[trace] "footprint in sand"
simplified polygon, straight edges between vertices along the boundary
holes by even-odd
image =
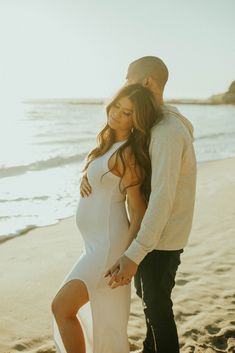
[[[20,352],[37,353],[56,353],[56,349],[54,345],[51,341],[52,340],[48,339],[50,341],[45,343],[45,337],[38,337],[34,339],[19,338],[12,346],[13,349]]]
[[[32,353],[56,353],[56,349],[54,345],[52,344],[44,344],[44,345],[34,350]]]
[[[198,335],[199,337],[201,333],[196,329],[192,329],[187,331],[183,334],[183,336],[192,338],[193,339],[197,339]]]
[[[194,353],[195,351],[195,346],[189,345],[191,346],[187,346],[183,349],[183,353]]]
[[[208,331],[209,334],[215,334],[219,332],[220,330],[220,328],[213,326],[209,325],[204,328]]]
[[[180,311],[176,313],[175,316],[176,320],[179,321],[183,321],[187,319],[187,317],[194,316],[196,316],[199,312],[200,314],[200,311],[196,311],[188,313],[182,312],[180,312]],[[189,332],[195,331],[193,330]]]
[[[220,267],[215,269],[215,273],[220,274],[221,273],[228,272],[230,269],[230,267]]]
[[[235,352],[235,329],[231,328],[225,328],[227,329],[222,329],[219,334],[217,334],[214,336],[212,336],[211,341],[212,345],[216,347],[217,349],[226,350],[224,349],[229,349],[229,352]]]
[[[23,338],[20,338],[13,344],[12,348],[18,351],[27,351],[27,350],[32,348],[35,344],[35,340],[27,339]]]
[[[235,298],[235,295],[233,294],[227,294],[225,295],[224,296],[225,299]]]
[[[182,286],[188,283],[188,281],[187,280],[179,279],[177,281],[176,279],[176,284]]]
[[[219,336],[217,337],[216,335],[211,341],[213,346],[214,346],[218,349],[220,349],[225,350],[227,347],[227,339],[225,337]]]
[[[192,274],[193,273],[179,272],[178,274],[181,278],[181,276],[186,278],[191,276]]]
[[[229,338],[227,342],[227,349],[229,353],[234,353],[235,351],[235,338]]]

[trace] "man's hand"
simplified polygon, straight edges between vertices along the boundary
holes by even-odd
[[[110,268],[105,274],[105,277],[110,276],[111,276],[109,283],[108,283],[111,288],[116,288],[116,287],[125,285],[130,283],[132,279],[132,277],[136,274],[138,266],[137,264],[127,257],[127,256],[123,255],[115,264],[115,265]]]
[[[92,189],[88,181],[87,175],[86,174],[81,178],[80,189],[80,194],[82,197],[89,196],[92,191]]]

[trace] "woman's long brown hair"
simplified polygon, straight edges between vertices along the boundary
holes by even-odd
[[[151,190],[151,163],[149,155],[149,146],[151,135],[151,128],[160,121],[163,117],[161,110],[157,105],[154,97],[150,90],[139,84],[131,84],[122,88],[106,107],[107,117],[112,106],[116,104],[122,97],[128,97],[131,101],[134,107],[133,120],[134,126],[126,142],[119,147],[117,151],[115,164],[111,170],[115,169],[117,165],[117,158],[119,156],[123,166],[123,173],[122,173],[119,185],[121,191],[121,182],[126,170],[125,156],[124,152],[126,148],[130,149],[134,157],[135,164],[138,165],[140,172],[138,183],[129,185],[125,188],[139,184],[141,184],[141,190],[147,204],[148,202]],[[97,147],[88,154],[86,164],[83,171],[86,171],[91,161],[107,152],[115,142],[115,131],[107,123],[103,129],[99,133],[97,137]]]

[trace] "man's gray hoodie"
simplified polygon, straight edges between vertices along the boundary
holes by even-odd
[[[155,249],[160,250],[176,250],[183,249],[187,243],[190,232],[191,231],[195,199],[196,179],[196,159],[193,144],[194,139],[193,134],[193,127],[189,120],[179,113],[175,107],[163,105],[163,111],[164,117],[157,125],[152,128],[149,150],[152,168],[151,185],[151,193],[147,209],[141,224],[139,232],[126,251],[125,255],[138,264],[142,261],[146,254]]]

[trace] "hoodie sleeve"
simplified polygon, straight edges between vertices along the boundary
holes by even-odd
[[[175,124],[167,124],[165,125],[159,125],[153,133],[150,146],[150,155],[152,167],[151,186],[151,193],[147,209],[141,224],[141,226],[136,238],[132,242],[127,250],[124,254],[137,264],[141,262],[146,255],[156,247],[161,237],[161,235],[168,221],[174,202],[177,184],[179,177],[183,152],[184,142],[184,138],[182,133]]]

